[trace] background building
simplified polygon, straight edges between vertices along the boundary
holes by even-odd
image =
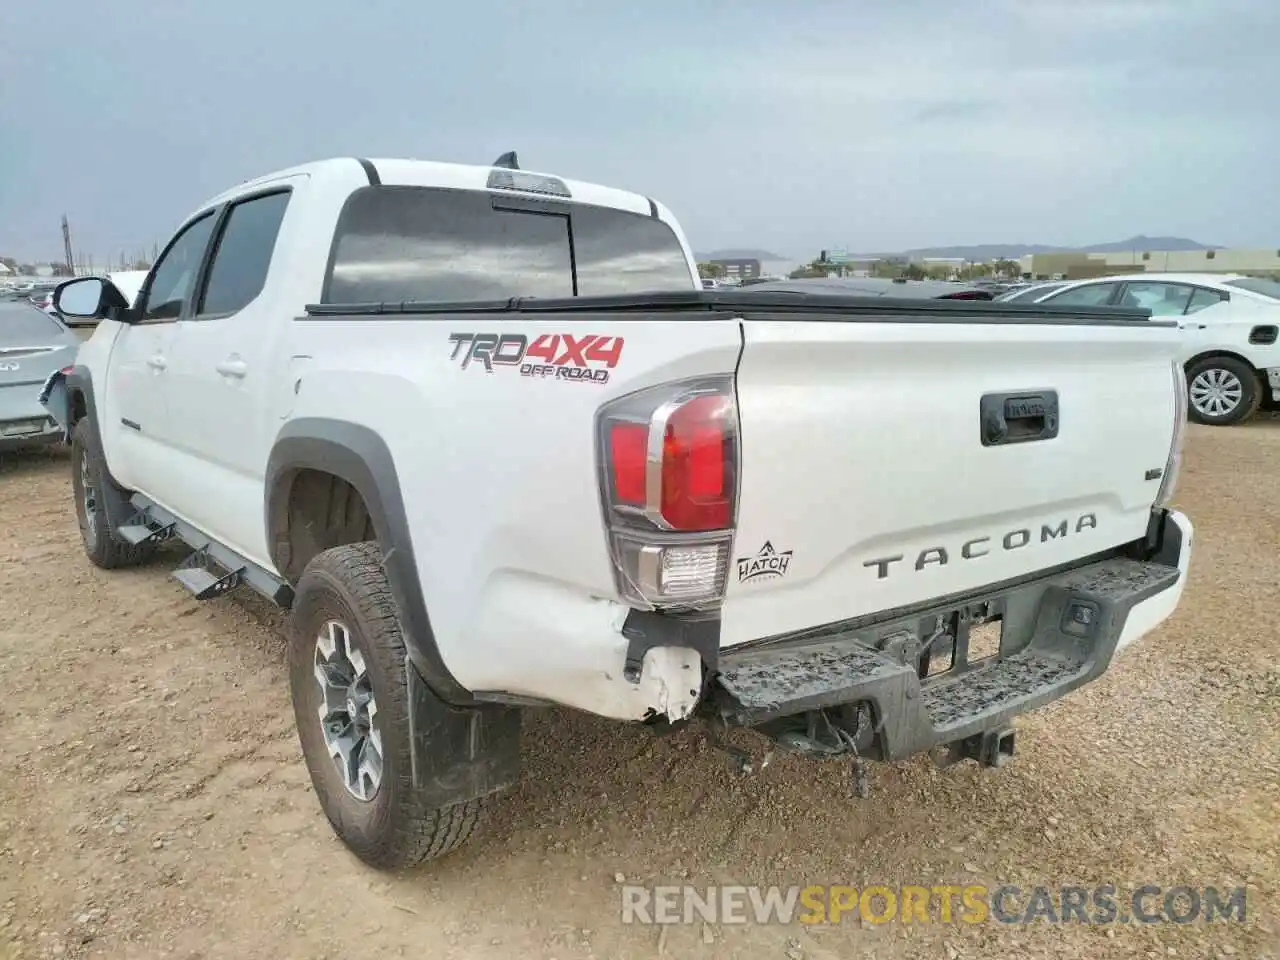
[[[722,279],[741,282],[752,279],[758,279],[761,275],[761,261],[757,259],[714,259],[709,262],[719,267],[722,271]]]
[[[1240,273],[1262,276],[1280,277],[1280,249],[1219,249],[1211,250],[1148,251],[1140,250],[1098,253],[1071,251],[1029,254],[1019,260],[1022,273],[1036,279],[1047,279],[1061,276],[1067,279],[1083,279],[1111,274],[1155,272]]]

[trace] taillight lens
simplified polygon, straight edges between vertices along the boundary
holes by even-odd
[[[603,501],[620,591],[628,601],[647,607],[704,606],[718,602],[723,594],[736,509],[738,419],[731,378],[714,378],[652,388],[611,402],[600,412]]]
[[[652,425],[662,431],[660,516],[672,529],[693,532],[725,529],[733,523],[734,431],[730,418],[733,412],[732,397],[719,394],[704,394],[682,402],[667,414],[665,422]]]
[[[618,503],[636,507],[644,507],[646,500],[646,465],[649,431],[648,424],[616,423],[610,426],[609,439],[609,450],[610,464],[613,480],[613,494]]]

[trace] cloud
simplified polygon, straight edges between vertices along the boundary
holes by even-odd
[[[108,14],[87,0],[0,10],[0,254],[52,257],[61,249],[57,218],[67,212],[79,246],[101,259],[160,240],[204,199],[241,180],[307,159],[333,155],[396,155],[480,163],[516,148],[524,165],[633,189],[662,199],[677,213],[696,247],[767,246],[800,256],[831,245],[876,249],[956,242],[1085,243],[1143,232],[1209,237],[1237,245],[1274,247],[1280,214],[1280,125],[1270,121],[1280,68],[1275,52],[1275,0],[1001,0],[976,7],[928,0],[862,5],[815,0],[802,4],[655,1],[625,5],[549,0],[537,5],[485,0],[449,5],[370,0],[358,7],[335,0],[281,0],[277,3],[116,0]]]

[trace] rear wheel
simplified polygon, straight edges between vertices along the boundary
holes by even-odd
[[[103,496],[113,484],[98,446],[91,421],[83,417],[74,427],[71,440],[73,490],[77,520],[86,554],[96,566],[106,569],[114,569],[132,566],[145,562],[154,553],[154,544],[133,545],[117,540],[112,534]]]
[[[295,590],[290,648],[290,684],[300,740],[316,794],[330,823],[342,841],[363,861],[382,869],[408,866],[445,854],[468,838],[480,819],[483,800],[439,808],[428,806],[413,785],[404,642],[395,605],[388,586],[379,547],[373,542],[331,548],[315,557],[307,566]]]
[[[1254,414],[1261,401],[1260,383],[1254,370],[1241,360],[1228,356],[1204,358],[1193,363],[1187,370],[1190,418],[1198,423],[1221,426],[1230,425],[1244,421]]]

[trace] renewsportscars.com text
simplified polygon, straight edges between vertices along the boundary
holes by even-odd
[[[621,910],[623,923],[660,924],[690,924],[698,922],[721,924],[836,924],[842,922],[940,924],[1033,923],[1136,924],[1246,921],[1246,888],[1229,888],[1143,885],[1126,889],[1109,884],[1096,886],[934,885],[870,885],[861,888],[841,885],[777,886],[621,886]]]

